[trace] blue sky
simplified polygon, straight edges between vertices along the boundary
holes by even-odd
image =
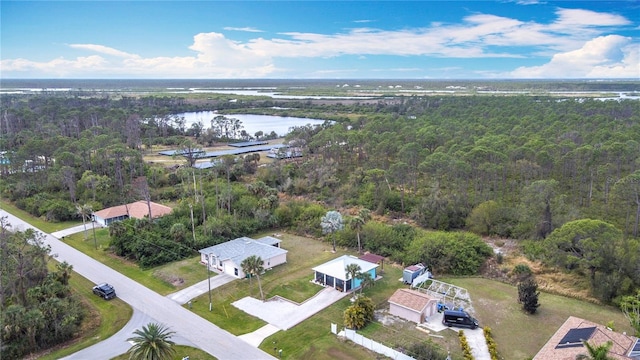
[[[14,1],[0,0],[0,78],[146,78],[223,79],[246,78],[316,79],[419,79],[640,78],[640,1],[630,1],[364,1]]]

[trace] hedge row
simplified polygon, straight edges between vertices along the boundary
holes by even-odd
[[[489,354],[490,354],[491,360],[499,360],[497,348],[497,345],[493,338],[492,339],[491,328],[489,327],[485,327],[484,326],[483,331],[488,348]]]
[[[463,352],[463,358],[466,360],[474,360],[474,357],[473,357],[471,348],[463,331],[461,329],[458,333],[459,338],[461,347]]]

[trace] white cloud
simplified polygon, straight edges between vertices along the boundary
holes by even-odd
[[[640,44],[631,42],[631,38],[615,35],[608,35],[595,38],[587,42],[579,49],[554,55],[548,63],[540,66],[520,67],[510,73],[510,77],[519,78],[599,78],[603,77],[610,78],[640,78],[640,69],[639,54]]]
[[[264,77],[281,70],[276,67],[277,58],[332,58],[351,54],[364,61],[375,55],[436,57],[445,58],[487,58],[552,57],[548,63],[540,66],[519,68],[507,75],[521,77],[638,77],[638,48],[629,39],[618,35],[601,36],[604,27],[628,25],[629,21],[620,15],[575,9],[557,9],[557,20],[546,24],[487,14],[474,14],[464,18],[460,24],[432,23],[427,27],[415,29],[389,30],[362,27],[339,33],[328,34],[293,32],[282,33],[273,38],[256,37],[247,41],[236,41],[214,32],[196,34],[189,49],[195,53],[191,56],[167,56],[147,58],[98,44],[70,44],[71,48],[101,54],[71,59],[56,59],[46,62],[35,62],[23,59],[3,60],[0,68],[3,73],[58,74],[63,76],[68,74],[102,76],[140,76],[166,78],[173,77],[212,78],[235,77]],[[230,31],[262,32],[252,27],[226,27]],[[363,23],[370,20],[356,20]]]
[[[580,26],[592,27],[599,26],[618,26],[630,24],[630,21],[624,17],[616,14],[606,13],[602,13],[581,9],[558,9],[556,13],[559,18],[555,23],[556,25],[569,27]]]
[[[237,31],[248,32],[259,33],[264,32],[264,31],[251,27],[224,27],[224,30],[231,31]]]
[[[91,44],[71,44],[67,46],[72,48],[79,49],[87,50],[113,56],[125,58],[135,58],[139,56],[131,54],[109,47],[101,45]]]

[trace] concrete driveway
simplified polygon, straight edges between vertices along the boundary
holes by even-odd
[[[455,331],[456,333],[461,330],[463,331],[472,350],[473,355],[475,360],[491,360],[490,356],[482,328],[478,328],[473,330],[469,329],[462,329],[454,327],[449,327],[443,324],[442,323],[443,313],[437,313],[425,319],[427,320],[420,325],[429,329],[435,332],[446,331]]]
[[[211,290],[237,279],[234,277],[223,273],[219,273],[207,280],[204,280],[191,286],[174,293],[167,295],[168,298],[182,305],[187,303],[188,301],[208,292],[210,287]],[[206,269],[205,264],[202,269]]]
[[[73,234],[82,232],[86,230],[88,239],[93,237],[92,229],[97,228],[101,228],[101,226],[95,222],[87,222],[83,225],[80,225],[73,227],[65,229],[52,233],[51,235],[58,239],[62,239],[66,236],[68,236]]]
[[[172,300],[154,292],[144,286],[73,248],[51,235],[45,234],[45,244],[51,246],[51,254],[59,261],[66,261],[73,266],[74,271],[95,283],[107,282],[115,286],[119,298],[131,305],[134,309],[168,327],[195,347],[199,348],[221,360],[226,359],[234,360],[275,359],[274,357],[225,331],[208,321],[191,312]],[[30,227],[41,232],[40,230],[4,211],[0,211],[0,216],[6,216],[13,230],[24,230]],[[106,358],[101,354],[92,352],[90,358]]]
[[[323,309],[331,305],[349,294],[327,287],[322,290],[311,298],[300,304],[294,302],[280,297],[275,297],[264,302],[260,300],[250,297],[246,297],[231,304],[251,315],[259,318],[267,322],[280,330],[286,330],[294,326],[312,316]]]

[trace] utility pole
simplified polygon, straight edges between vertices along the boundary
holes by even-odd
[[[192,227],[192,233],[194,244],[194,246],[196,241],[195,232],[195,227],[193,209],[193,205],[189,203],[191,221]]]
[[[208,254],[206,255],[207,261],[207,266],[206,264],[207,270],[208,287],[209,305],[209,310],[211,313],[212,309],[212,302],[211,293],[210,274],[210,254]]]

